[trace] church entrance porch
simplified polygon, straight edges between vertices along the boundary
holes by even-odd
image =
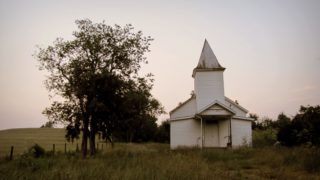
[[[200,147],[211,148],[219,148],[224,147],[224,148],[231,144],[231,129],[230,131],[231,116],[198,116],[200,121],[201,127],[201,133],[200,137],[202,137]]]

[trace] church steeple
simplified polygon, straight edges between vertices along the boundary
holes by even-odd
[[[215,101],[220,101],[218,102],[224,103],[225,99],[224,90],[223,71],[224,73],[225,68],[220,65],[209,44],[206,39],[205,40],[200,57],[197,67],[193,71],[192,77],[194,78],[194,86],[196,98],[196,102],[197,110],[198,111]]]
[[[193,70],[192,78],[193,76],[194,78],[196,70],[197,71],[210,71],[225,70],[225,68],[220,65],[208,42],[206,39],[205,40],[200,57],[197,67]]]

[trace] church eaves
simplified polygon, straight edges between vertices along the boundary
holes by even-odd
[[[225,68],[220,65],[208,42],[205,40],[203,47],[198,64],[196,68],[193,71],[192,77],[194,77],[196,71],[212,71],[221,70],[225,70]]]

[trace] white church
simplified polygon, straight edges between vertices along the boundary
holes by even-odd
[[[251,125],[253,119],[247,117],[248,110],[224,95],[224,86],[223,73],[225,68],[220,65],[217,59],[207,41],[206,39],[205,41],[197,67],[193,71],[192,76],[194,79],[194,94],[188,99],[170,112],[170,146],[172,150],[179,147],[197,147],[202,148],[211,147],[218,148],[247,146],[251,146],[252,142],[252,132]]]

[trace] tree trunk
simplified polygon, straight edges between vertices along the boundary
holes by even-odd
[[[111,137],[111,135],[108,135],[107,138],[110,142],[111,143],[111,147],[114,148],[114,143]]]
[[[82,157],[85,158],[86,158],[87,154],[87,147],[88,131],[88,120],[86,119],[84,119],[83,135],[82,142],[82,148],[81,146],[82,153]]]
[[[86,109],[84,105],[84,104],[83,100],[81,96],[78,97],[80,104],[80,105],[82,116],[83,119],[81,120],[83,121],[82,138],[81,148],[82,154],[83,159],[85,159],[87,155],[87,148],[88,132],[89,120]]]
[[[90,134],[90,156],[94,156],[96,152],[95,141],[95,130],[93,129],[91,129]]]

